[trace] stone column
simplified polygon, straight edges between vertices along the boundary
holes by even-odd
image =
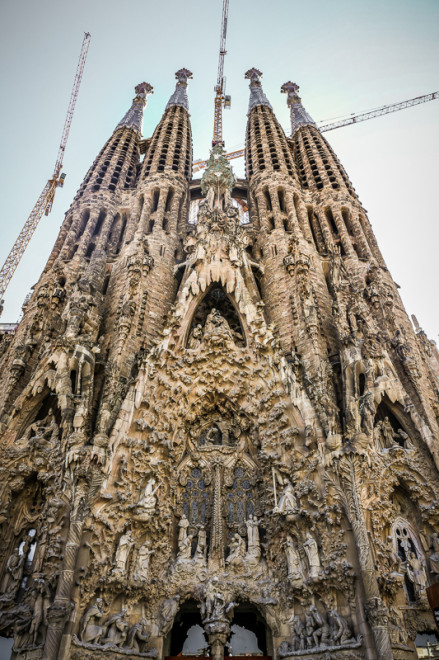
[[[388,628],[388,612],[385,604],[381,598],[375,572],[373,559],[363,514],[358,494],[356,479],[356,468],[355,463],[358,458],[351,456],[344,456],[339,465],[341,485],[335,487],[343,504],[352,527],[353,533],[357,547],[361,574],[366,598],[365,609],[366,618],[374,636],[378,660],[393,660],[393,655]]]
[[[223,531],[222,508],[222,500],[221,487],[222,483],[221,464],[217,460],[214,464],[214,497],[210,547],[209,558],[209,570],[216,570],[224,568],[224,548]]]

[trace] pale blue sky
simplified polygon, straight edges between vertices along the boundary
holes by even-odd
[[[8,290],[2,322],[17,320],[24,297],[38,278],[55,239],[64,214],[92,161],[130,104],[134,86],[145,79],[156,87],[145,114],[144,137],[150,136],[174,87],[174,72],[184,65],[195,73],[189,87],[195,158],[207,156],[212,132],[213,88],[216,79],[222,0],[167,0],[159,3],[148,0],[76,0],[68,3],[51,0],[4,0],[0,8],[0,81],[2,92],[0,135],[3,155],[0,166],[1,216],[0,261],[4,259],[53,169],[84,31],[91,31],[92,40],[64,162],[66,186],[58,191],[51,216],[44,217]],[[281,84],[290,79],[300,84],[304,104],[316,120],[331,118],[418,96],[439,89],[437,67],[439,60],[439,2],[435,0],[301,0],[231,0],[226,62],[227,90],[232,96],[232,109],[225,114],[224,128],[226,145],[231,151],[244,143],[248,90],[243,74],[252,65],[263,71],[263,86],[283,127],[288,128],[289,118],[284,96],[279,93]],[[415,313],[429,336],[438,339],[439,315],[436,301],[438,226],[437,193],[437,156],[439,149],[439,100],[405,111],[325,134],[343,163],[366,209],[391,273],[399,284],[408,313]],[[238,175],[243,174],[243,162],[233,161]]]

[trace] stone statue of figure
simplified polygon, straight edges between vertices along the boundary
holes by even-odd
[[[299,615],[294,615],[287,620],[290,625],[292,640],[292,651],[305,650],[305,627]]]
[[[198,534],[196,551],[195,552],[195,557],[194,557],[196,561],[204,564],[206,560],[207,546],[207,536],[206,531],[204,525],[202,525],[199,530]]]
[[[285,552],[287,560],[288,572],[288,578],[293,581],[298,581],[303,582],[303,572],[302,565],[299,554],[295,546],[293,539],[288,534],[286,541],[285,548]]]
[[[194,349],[198,348],[202,340],[203,336],[203,329],[201,324],[197,324],[193,329],[188,342],[188,348],[190,349]]]
[[[415,553],[409,551],[407,558],[407,564],[406,568],[408,577],[414,585],[416,595],[419,596],[422,591],[424,591],[427,585],[427,577],[424,566]]]
[[[218,584],[218,577],[215,576],[209,580],[205,588],[205,600],[204,607],[202,611],[202,616],[204,613],[206,619],[219,619],[224,618],[225,612],[225,596],[220,592]]]
[[[346,619],[340,615],[336,609],[334,609],[329,612],[329,618],[332,624],[331,641],[333,645],[338,645],[342,646],[350,643],[354,641]]]
[[[373,431],[373,422],[375,414],[375,406],[372,392],[367,392],[362,398],[360,403],[361,421],[361,427],[365,434],[370,435]]]
[[[245,544],[244,539],[237,532],[232,538],[230,545],[230,551],[228,556],[226,560],[226,564],[234,565],[234,563],[238,563],[244,558],[245,554]]]
[[[134,572],[134,579],[147,580],[149,576],[149,570],[150,556],[155,552],[151,547],[151,543],[148,539],[139,549],[135,565]]]
[[[246,522],[247,530],[248,552],[248,557],[259,558],[261,553],[260,544],[259,531],[259,527],[260,521],[258,521],[256,517],[250,514]]]
[[[115,561],[115,566],[112,573],[119,572],[123,573],[125,571],[129,553],[131,549],[134,544],[134,540],[131,534],[131,530],[129,530],[121,536],[119,542],[116,552]]]
[[[205,336],[215,339],[233,340],[231,331],[227,321],[216,308],[213,308],[207,317],[204,330]]]
[[[306,644],[306,648],[312,648],[314,644],[313,636],[314,628],[314,621],[312,616],[310,612],[305,612],[305,632]]]
[[[142,618],[139,622],[135,624],[129,629],[124,647],[124,648],[131,649],[135,651],[140,652],[144,651],[147,642],[150,636],[146,629],[147,623],[146,619]]]
[[[316,578],[319,576],[321,568],[317,543],[309,531],[306,534],[306,539],[303,545],[304,550],[307,556],[309,565],[309,577],[312,579]]]
[[[294,511],[297,507],[297,501],[292,484],[288,480],[284,489],[279,498],[277,506],[274,508],[274,512],[277,513],[286,514]]]
[[[122,646],[127,636],[129,625],[125,620],[127,612],[127,608],[123,608],[120,612],[113,615],[104,623],[100,640],[100,643],[105,644],[110,643],[116,646]]]
[[[33,591],[34,601],[32,623],[29,631],[29,635],[33,645],[37,644],[40,629],[42,625],[46,626],[48,625],[47,614],[50,604],[50,594],[48,586],[43,579],[37,579],[35,588]]]
[[[95,603],[87,610],[83,617],[79,633],[80,640],[86,643],[92,643],[98,639],[102,632],[102,627],[96,623],[96,619],[100,620],[103,616],[103,602],[101,598],[97,598]]]
[[[187,536],[187,530],[189,526],[189,522],[185,514],[183,513],[178,524],[179,528],[178,546],[179,545],[180,547],[180,543],[184,542]]]
[[[391,448],[395,442],[395,433],[391,424],[387,415],[382,423],[381,432],[384,438],[385,448]]]
[[[16,547],[7,562],[6,567],[8,576],[6,589],[6,593],[11,594],[15,594],[19,587],[23,572],[24,564],[26,556],[26,552],[23,552],[20,556],[19,547]]]
[[[59,436],[59,428],[55,420],[52,408],[50,408],[46,417],[42,420],[32,423],[26,430],[23,436],[23,441],[28,441],[32,438],[41,438],[49,442],[56,440]]]
[[[146,485],[143,493],[139,499],[137,506],[142,508],[151,512],[155,509],[157,501],[155,494],[158,490],[158,486],[154,478],[151,478]]]
[[[164,601],[162,608],[161,617],[162,618],[161,625],[161,633],[164,638],[170,631],[172,627],[174,619],[179,607],[180,595],[176,595],[174,598],[170,598]]]
[[[177,561],[186,560],[190,560],[192,552],[192,542],[195,534],[188,534],[190,535],[185,535],[184,539],[179,543],[179,551],[177,557]]]
[[[324,646],[329,642],[330,636],[330,631],[326,621],[324,617],[317,609],[314,605],[311,605],[309,610],[314,622],[314,630],[312,635],[315,647]]]
[[[215,191],[213,186],[210,186],[207,191],[207,193],[205,199],[205,204],[208,209],[212,211],[214,206],[215,195]]]

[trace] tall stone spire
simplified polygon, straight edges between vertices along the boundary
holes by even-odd
[[[136,96],[133,100],[131,107],[120,122],[117,125],[115,130],[125,127],[137,130],[140,134],[142,133],[143,119],[143,111],[147,104],[147,96],[153,93],[153,88],[149,83],[143,82],[135,87]]]
[[[172,106],[180,106],[184,108],[189,112],[189,108],[187,92],[187,81],[193,78],[193,74],[187,68],[182,68],[176,72],[175,76],[177,80],[175,92],[171,96],[166,106],[165,111],[169,109]]]
[[[288,81],[282,85],[281,92],[286,93],[287,95],[287,104],[290,109],[291,127],[291,136],[300,126],[311,125],[317,127],[314,121],[305,109],[302,104],[301,98],[298,94],[299,86],[295,83]]]
[[[250,68],[245,74],[245,78],[250,80],[250,96],[248,113],[250,113],[253,108],[259,105],[264,105],[272,109],[272,107],[263,91],[260,79],[263,73],[255,68]]]

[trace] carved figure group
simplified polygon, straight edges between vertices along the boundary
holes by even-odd
[[[329,648],[331,649],[341,647],[353,648],[360,645],[360,641],[357,641],[353,636],[346,619],[335,609],[331,610],[327,616],[317,609],[316,605],[311,605],[308,610],[304,615],[304,621],[300,615],[292,615],[289,620],[291,635],[291,640],[280,645],[278,651],[281,658],[286,657],[297,652]]]
[[[145,618],[141,619],[131,627],[127,620],[127,609],[125,608],[105,619],[103,616],[103,602],[101,598],[97,598],[95,602],[85,613],[82,619],[78,633],[78,639],[84,644],[96,646],[104,646],[108,645],[131,650],[142,653],[150,657],[155,657],[157,654],[157,649],[152,649],[146,652],[146,645],[149,639],[150,635],[147,629],[148,624]]]

